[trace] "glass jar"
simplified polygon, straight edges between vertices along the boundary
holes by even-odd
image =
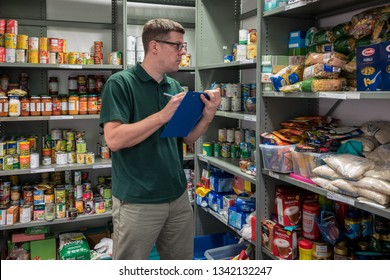
[[[86,76],[84,75],[81,75],[77,76],[77,93],[81,95],[87,93],[87,83]]]
[[[345,235],[347,239],[352,240],[358,240],[361,236],[361,218],[360,213],[356,210],[351,210],[353,209],[346,211],[346,215],[344,219],[345,227]]]
[[[30,112],[30,102],[28,97],[26,96],[24,96],[20,98],[21,106],[21,116],[29,116]]]
[[[49,95],[58,95],[59,87],[58,78],[56,77],[50,77],[49,80]]]
[[[60,98],[57,96],[52,96],[52,115],[61,115],[61,105]]]
[[[87,92],[88,94],[92,94],[95,93],[96,89],[96,79],[94,75],[88,75],[87,78]]]
[[[68,115],[68,96],[66,95],[61,95],[59,96],[60,104],[60,109],[61,115]]]
[[[21,73],[19,77],[19,83],[20,89],[21,89],[27,92],[28,94],[29,90],[29,77],[27,73]]]
[[[79,96],[76,94],[71,94],[68,99],[68,107],[69,115],[78,115],[79,113]]]
[[[6,117],[8,116],[9,102],[8,97],[6,96],[0,96],[0,117]]]
[[[92,94],[88,96],[88,114],[98,114],[98,98],[96,94]]]
[[[20,101],[19,96],[12,95],[10,96],[9,97],[9,110],[8,115],[11,117],[15,117],[20,116],[21,112],[21,105]]]
[[[44,116],[48,116],[52,115],[52,98],[49,96],[42,96],[41,99],[41,104],[42,110],[41,115]]]
[[[339,245],[341,244],[336,244],[336,246],[334,248],[334,260],[347,260],[349,259],[348,252],[348,248],[345,246]]]
[[[9,91],[8,90],[9,82],[9,76],[6,74],[4,74],[0,76],[0,89],[5,92]]]
[[[31,96],[30,99],[30,115],[33,116],[40,116],[41,114],[41,97],[39,96]]]
[[[101,95],[98,95],[97,106],[97,114],[100,114],[102,101]]]
[[[100,93],[101,93],[104,83],[104,76],[102,75],[96,75],[95,87],[95,92],[99,94]]]
[[[77,77],[75,76],[69,76],[68,79],[68,90],[69,94],[72,94],[77,93]]]
[[[86,95],[80,95],[79,100],[79,113],[80,115],[84,115],[88,114],[88,96]]]

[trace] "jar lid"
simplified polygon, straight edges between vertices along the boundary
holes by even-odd
[[[97,97],[97,94],[89,94],[89,97]]]
[[[311,249],[313,248],[313,244],[310,241],[303,239],[299,241],[299,247],[305,249]]]
[[[336,245],[334,248],[334,253],[340,255],[348,255],[348,248],[344,246],[340,245]]]
[[[3,99],[8,99],[8,97],[6,96],[1,95],[0,98]]]
[[[15,95],[8,95],[9,98],[19,99],[19,96]]]

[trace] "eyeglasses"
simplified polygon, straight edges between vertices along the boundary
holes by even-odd
[[[187,44],[185,41],[183,44],[166,41],[160,40],[155,40],[156,42],[163,43],[176,46],[178,52],[179,51],[183,50],[187,50]]]

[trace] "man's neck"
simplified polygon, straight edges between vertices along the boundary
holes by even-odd
[[[144,61],[142,62],[141,66],[153,79],[159,83],[163,80],[164,75],[159,69],[158,65],[156,65],[145,57]]]

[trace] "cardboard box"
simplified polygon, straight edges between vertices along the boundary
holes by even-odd
[[[266,219],[261,222],[262,233],[262,246],[263,246],[267,248],[272,252],[273,252],[273,248],[274,232],[274,228],[276,224],[275,222],[271,220]]]
[[[277,257],[284,259],[293,260],[297,258],[298,254],[298,235],[296,229],[288,229],[278,224],[274,226],[273,252],[273,254]]]
[[[41,240],[32,241],[30,242],[31,252],[31,259],[34,260],[55,260],[57,259],[56,250],[56,239],[53,237],[49,237],[49,238]]]
[[[278,187],[276,193],[276,204],[278,219],[278,223],[283,226],[291,226],[300,225],[302,216],[300,194],[299,192],[295,191],[295,189],[281,188]]]
[[[17,223],[19,220],[19,206],[13,205],[7,209],[6,225],[11,225]]]
[[[356,62],[357,68],[356,72],[357,86],[357,91],[378,91],[382,90],[382,79],[381,70],[382,66],[380,52],[380,44],[371,44],[373,45],[360,46],[356,48]]]
[[[390,91],[390,41],[386,42],[380,43],[380,52],[382,67],[382,90],[386,91]]]
[[[41,240],[45,239],[45,234],[30,234],[32,235],[21,233],[13,233],[12,236],[12,243],[24,242],[29,241],[37,240]]]

